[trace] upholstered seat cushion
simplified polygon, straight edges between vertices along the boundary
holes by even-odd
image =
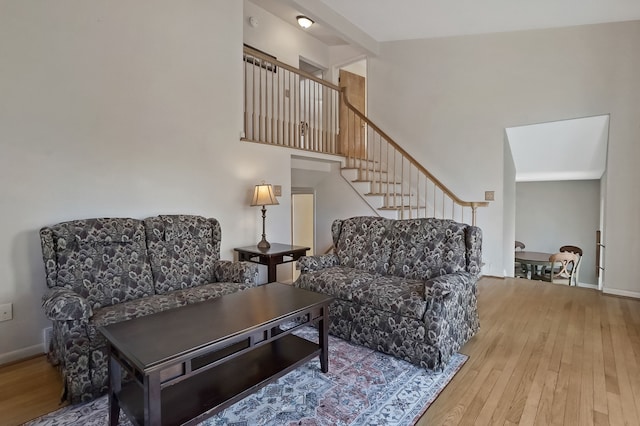
[[[325,294],[329,294],[340,299],[351,300],[353,294],[356,289],[362,286],[366,286],[374,280],[381,276],[358,269],[340,266],[320,270],[310,274],[304,274],[299,277],[296,286],[305,289]]]
[[[107,343],[96,328],[144,316],[178,307],[205,301],[241,290],[249,287],[242,284],[234,283],[221,283],[217,282],[163,294],[159,294],[106,307],[96,310],[88,326],[92,349],[100,348]]]
[[[383,311],[420,320],[423,318],[427,305],[425,298],[425,287],[424,282],[416,280],[410,280],[399,277],[389,276],[380,276],[370,283],[357,287],[352,290],[352,301],[362,305],[368,305]]]

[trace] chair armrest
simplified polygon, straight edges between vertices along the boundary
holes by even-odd
[[[249,262],[241,261],[232,261],[220,260],[216,262],[214,270],[215,276],[217,282],[228,282],[245,284],[249,287],[255,287],[258,283],[258,265]]]
[[[427,308],[423,318],[427,329],[426,339],[441,352],[443,359],[448,359],[469,339],[479,330],[479,321],[477,308],[476,277],[472,274],[464,271],[440,276],[425,282],[425,296],[427,303]]]
[[[331,253],[329,254],[310,256],[303,256],[297,260],[297,268],[303,273],[310,272],[327,268],[337,266],[340,264],[338,256],[335,254]]]
[[[54,287],[46,292],[44,296],[42,305],[46,316],[51,320],[56,321],[79,320],[87,320],[93,316],[92,308],[86,299],[72,290],[60,287]]]

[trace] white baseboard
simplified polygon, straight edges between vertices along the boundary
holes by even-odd
[[[598,290],[598,285],[594,284],[590,284],[578,282],[577,286],[580,287],[593,289]]]
[[[631,291],[614,289],[604,288],[603,289],[603,293],[608,294],[627,297],[634,298],[639,298],[640,300],[640,292]]]
[[[42,344],[39,344],[6,353],[0,354],[0,365],[16,361],[44,353],[43,346]]]

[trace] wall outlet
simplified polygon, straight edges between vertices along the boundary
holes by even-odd
[[[495,192],[493,191],[485,191],[485,201],[494,201],[495,199]]]
[[[12,303],[7,303],[3,304],[0,304],[0,321],[6,321],[11,320],[13,319],[12,308]]]
[[[274,195],[277,196],[281,196],[282,194],[282,189],[281,185],[274,185],[273,187],[274,191]]]

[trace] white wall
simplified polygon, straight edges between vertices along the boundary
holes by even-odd
[[[507,135],[505,132],[503,158],[504,162],[503,191],[502,197],[504,201],[503,204],[504,209],[503,216],[504,223],[503,230],[503,247],[513,246],[516,236],[516,184],[515,179],[516,173],[516,169]],[[503,264],[504,266],[503,275],[511,277],[514,276],[514,261],[513,252],[509,250],[504,250],[503,255]]]
[[[579,283],[597,285],[595,272],[596,232],[600,227],[600,180],[582,180],[577,181],[517,182],[516,187],[515,221],[516,225],[515,239],[525,243],[526,250],[553,253],[557,253],[562,245],[574,245],[583,249],[583,257],[580,270]]]
[[[300,30],[295,22],[288,23],[252,3],[247,0],[244,0],[244,43],[274,56],[280,61],[298,68],[300,56],[322,68],[329,68],[329,48],[317,39]],[[251,15],[259,20],[257,27],[251,27],[248,22]]]
[[[272,241],[290,241],[290,152],[238,141],[242,125],[242,3],[234,0],[176,2],[152,0],[119,3],[60,0],[52,3],[12,0],[0,2],[0,201],[0,236],[0,302],[14,302],[14,320],[0,323],[0,363],[42,351],[42,329],[48,325],[39,303],[46,288],[38,232],[42,226],[73,219],[103,216],[143,217],[180,212],[219,218],[223,229],[222,258],[233,259],[233,247],[255,243],[261,234],[260,209],[248,206],[251,189],[263,179],[284,186],[279,206],[270,207],[266,231]]]
[[[483,256],[487,266],[483,273],[498,275],[503,274],[504,252],[513,248],[503,246],[504,200],[501,196],[504,171],[503,148],[505,127],[611,113],[606,204],[605,242],[608,251],[605,290],[640,296],[640,283],[626,265],[633,264],[640,255],[640,193],[635,186],[640,180],[640,168],[636,165],[640,154],[639,132],[640,96],[640,57],[637,53],[637,42],[640,38],[640,20],[622,23],[594,25],[556,29],[382,43],[380,56],[368,60],[369,115],[373,120],[459,196],[467,200],[482,200],[484,190],[496,190],[496,199],[488,209],[479,209],[478,222],[484,232]]]

